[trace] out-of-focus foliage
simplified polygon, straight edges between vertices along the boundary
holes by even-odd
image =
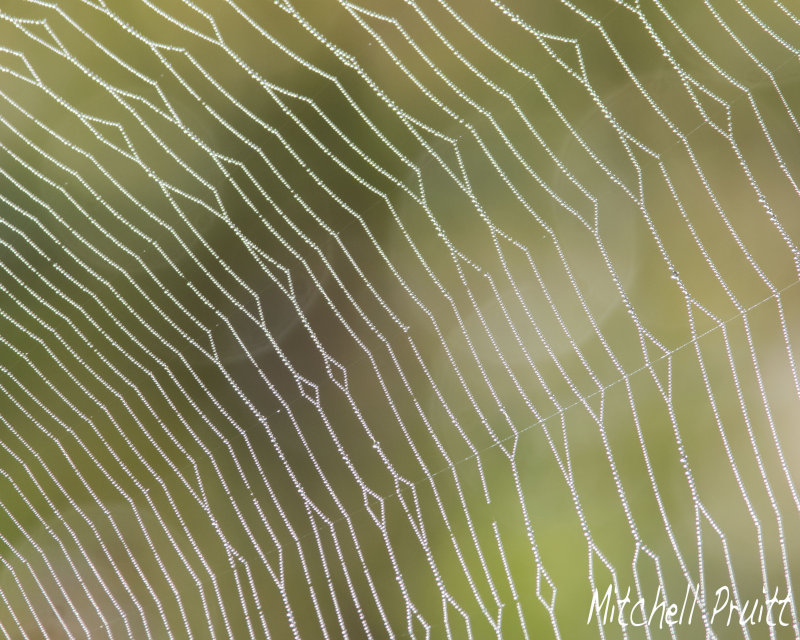
[[[598,625],[585,623],[593,589],[613,584],[652,600],[658,588],[680,601],[688,584],[712,598],[716,587],[735,584],[742,599],[792,588],[800,508],[792,474],[797,469],[798,209],[799,12],[778,2],[443,1],[65,0],[7,1],[0,8],[0,629],[7,637],[446,638],[598,637]],[[677,637],[706,637],[701,615]],[[719,638],[740,632],[717,622]]]

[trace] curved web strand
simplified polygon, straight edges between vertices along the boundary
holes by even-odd
[[[9,638],[347,638],[800,637],[794,596],[800,505],[795,477],[800,383],[795,355],[800,297],[797,82],[800,21],[790,5],[729,0],[692,3],[397,0],[393,2],[142,0],[132,2],[16,0],[0,8],[0,390],[0,633]],[[591,598],[610,587],[614,599],[697,603],[689,621],[620,626],[615,615],[592,615]],[[776,594],[784,615],[774,627],[747,608]],[[722,587],[730,600],[721,614],[716,605]]]

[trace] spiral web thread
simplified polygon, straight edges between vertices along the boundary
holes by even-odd
[[[314,638],[753,637],[800,637],[793,587],[800,508],[795,482],[800,386],[794,352],[800,324],[798,222],[800,13],[779,2],[444,2],[238,2],[229,0],[37,1],[5,2],[0,10],[0,485],[0,631],[8,638]],[[619,594],[681,601],[686,587],[698,594],[698,613],[689,625],[628,627],[586,620],[592,590],[612,584]],[[786,596],[785,628],[711,620],[715,589],[728,584],[735,605],[763,594]]]

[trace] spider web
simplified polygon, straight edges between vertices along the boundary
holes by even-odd
[[[800,324],[798,185],[800,13],[783,3],[728,0],[681,3],[566,0],[541,2],[160,0],[8,1],[0,11],[0,631],[8,638],[362,638],[800,637],[794,596],[800,504],[795,483],[800,386],[794,352]],[[692,623],[636,628],[591,619],[590,598],[611,584],[620,598],[676,601],[698,594]],[[777,594],[786,601],[783,627],[713,616],[716,590],[725,585],[734,605]]]

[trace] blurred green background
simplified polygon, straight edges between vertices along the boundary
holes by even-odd
[[[791,588],[797,561],[798,378],[794,354],[798,313],[798,20],[780,3],[446,2],[248,2],[156,0],[34,3],[14,0],[0,6],[0,211],[0,475],[0,628],[8,637],[241,637],[594,638],[602,631],[586,621],[592,590],[613,583],[651,600],[660,584],[671,600],[682,601],[687,582],[708,592],[735,583],[743,600]],[[707,637],[700,616],[676,637]],[[719,638],[742,637],[742,629],[715,623]],[[604,637],[623,637],[619,625],[609,624]],[[748,637],[770,637],[762,623]],[[652,625],[649,638],[669,636]]]

